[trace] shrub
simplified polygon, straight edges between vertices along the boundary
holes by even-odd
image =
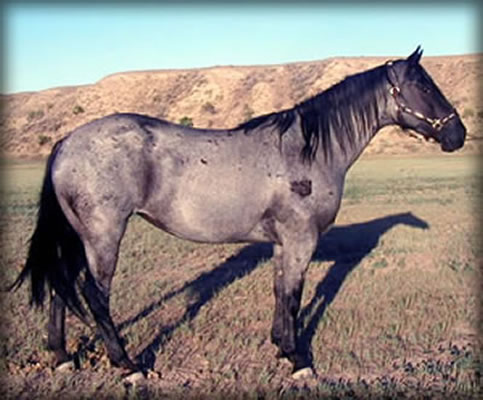
[[[193,125],[193,123],[192,118],[185,116],[179,120],[179,123],[184,126],[192,127]]]
[[[51,142],[51,137],[47,135],[39,135],[38,140],[39,145],[42,146],[50,142]]]
[[[84,112],[85,111],[82,106],[78,105],[75,105],[72,111],[74,115],[77,115]]]
[[[34,111],[30,111],[27,116],[28,121],[32,121],[36,119],[41,119],[44,115],[44,111],[42,110],[32,110]]]

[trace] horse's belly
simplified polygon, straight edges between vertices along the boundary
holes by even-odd
[[[232,184],[227,182],[212,186],[208,185],[198,187],[195,181],[183,190],[178,191],[168,202],[164,202],[154,209],[141,211],[142,215],[155,225],[179,237],[195,241],[215,243],[227,242],[244,241],[260,220],[266,207],[265,196],[259,193],[244,193]]]
[[[224,212],[223,208],[198,210],[192,206],[181,205],[177,212],[171,213],[167,216],[159,216],[144,212],[139,213],[156,226],[178,237],[198,242],[215,243],[232,242],[243,241],[256,223],[251,221],[252,218],[240,217],[236,210],[231,210],[231,212]]]

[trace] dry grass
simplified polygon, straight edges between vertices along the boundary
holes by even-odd
[[[27,287],[4,297],[2,360],[3,390],[9,398],[55,397],[138,398],[212,398],[216,395],[243,398],[373,397],[402,398],[425,395],[445,398],[453,396],[476,397],[482,368],[477,338],[481,256],[475,216],[481,200],[478,184],[481,177],[476,157],[452,156],[427,158],[373,158],[360,161],[349,174],[343,205],[335,227],[322,239],[308,273],[302,307],[300,333],[311,350],[319,378],[303,384],[290,380],[290,367],[275,358],[275,348],[268,340],[273,309],[271,247],[266,245],[202,245],[179,240],[153,228],[141,219],[134,218],[124,238],[112,295],[113,316],[120,328],[130,354],[153,368],[150,379],[132,389],[124,387],[119,370],[109,368],[102,344],[89,329],[70,316],[68,346],[79,355],[82,369],[70,374],[55,373],[50,368],[50,357],[45,350],[46,312],[38,313],[27,307]],[[0,221],[3,234],[1,261],[2,282],[10,282],[24,263],[27,242],[35,221],[35,205],[42,172],[41,164],[9,164],[3,167],[4,177]]]

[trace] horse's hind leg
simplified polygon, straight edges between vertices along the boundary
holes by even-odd
[[[55,354],[56,360],[56,365],[59,365],[70,360],[65,346],[65,302],[56,294],[54,292],[51,298],[48,326],[48,348]]]
[[[138,369],[129,358],[126,352],[110,315],[109,302],[109,290],[105,284],[98,285],[90,275],[86,280],[83,287],[83,294],[93,315],[104,341],[110,361],[114,366],[127,368],[134,371]]]
[[[110,361],[115,366],[123,367],[134,371],[138,369],[128,357],[111,317],[109,303],[111,282],[115,271],[119,249],[120,241],[124,233],[127,219],[110,218],[106,214],[101,218],[97,219],[95,229],[90,229],[90,233],[84,243],[89,267],[82,288],[82,293],[92,313],[105,344]]]

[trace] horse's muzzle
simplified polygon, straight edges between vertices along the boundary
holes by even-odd
[[[441,136],[441,140],[440,141],[441,145],[441,149],[446,152],[451,152],[460,149],[464,145],[466,134],[466,129],[462,122],[459,118],[455,118],[447,124],[440,132]]]

